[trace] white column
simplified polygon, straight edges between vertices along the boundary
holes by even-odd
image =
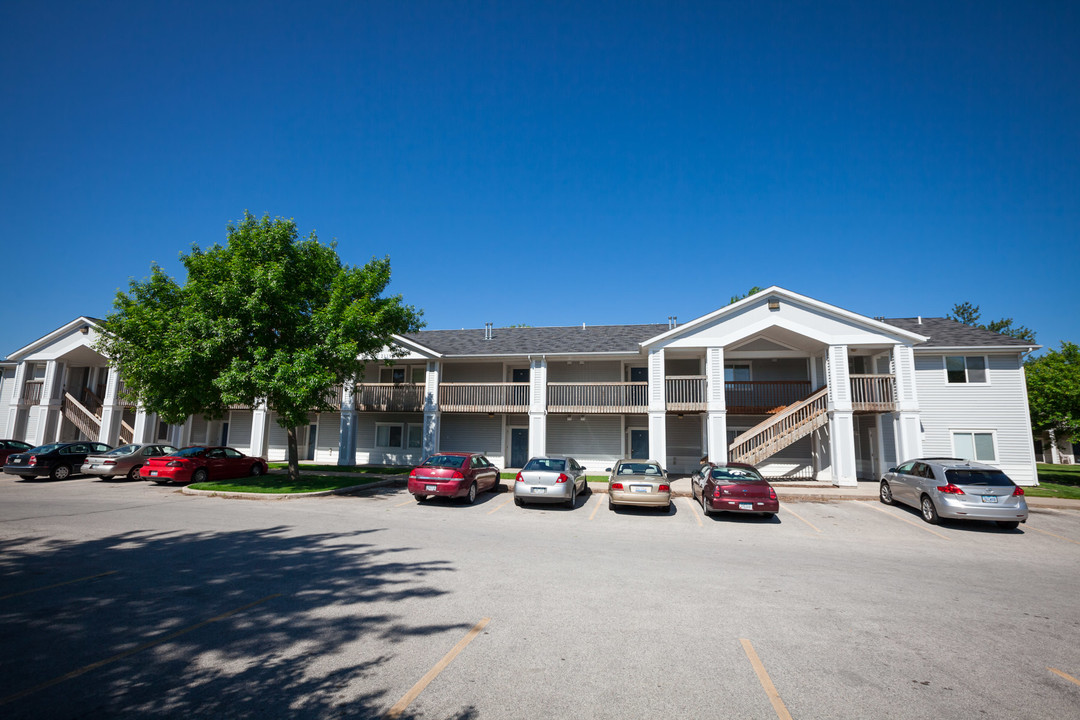
[[[252,419],[250,449],[250,455],[266,458],[267,454],[268,423],[269,415],[265,399],[257,399],[252,409]]]
[[[665,359],[664,350],[661,348],[649,351],[648,366],[648,375],[649,383],[648,390],[649,452],[650,458],[660,463],[662,467],[667,468],[668,462],[666,447],[666,402]]]
[[[896,396],[895,398],[897,410],[895,423],[897,463],[901,463],[922,456],[922,433],[920,412],[915,383],[914,354],[911,346],[898,344],[893,347],[892,360]]]
[[[438,452],[440,445],[441,412],[439,408],[439,389],[441,378],[441,363],[437,361],[428,361],[425,377],[424,420],[423,429],[423,453],[425,458]]]
[[[33,439],[27,440],[35,445],[41,445],[50,440],[55,441],[59,439],[59,434],[62,428],[60,413],[61,384],[64,364],[55,360],[51,360],[46,363],[46,371],[40,401],[37,407],[37,421]]]
[[[850,383],[848,367],[848,347],[844,345],[831,345],[828,352],[827,379],[828,384],[829,452],[833,484],[840,486],[857,486],[855,442]]]
[[[156,433],[157,419],[155,414],[147,412],[142,406],[137,406],[136,411],[134,425],[134,433],[133,442],[138,443],[150,443],[156,440]]]
[[[7,429],[8,434],[11,439],[26,440],[25,438],[15,436],[18,428],[18,420],[27,378],[27,374],[29,363],[23,361],[16,366],[11,397],[9,405],[7,409],[8,416]]]
[[[98,437],[97,441],[114,446],[118,444],[120,424],[122,417],[123,407],[117,403],[118,395],[119,376],[116,370],[111,367],[107,369],[106,387],[104,396]]]
[[[711,462],[723,464],[728,461],[728,451],[726,417],[726,388],[724,372],[724,349],[720,347],[706,349],[706,389],[707,405],[706,428],[706,452]]]
[[[540,457],[546,455],[547,402],[547,369],[546,356],[530,358],[530,393],[529,416],[529,457]]]
[[[344,382],[342,391],[337,464],[341,466],[353,466],[356,462],[356,427],[357,417],[355,399],[355,379],[349,378]]]

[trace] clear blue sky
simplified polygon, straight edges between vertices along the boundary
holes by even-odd
[[[673,313],[683,322],[722,306],[751,286],[776,284],[869,316],[942,316],[961,300],[981,305],[984,321],[1007,316],[1036,330],[1041,345],[1080,340],[1080,2],[1059,2],[608,2],[65,2],[6,0],[0,6],[2,281],[0,352],[5,355],[79,315],[104,316],[129,279],[147,277],[152,260],[177,276],[179,252],[225,240],[225,225],[249,212],[294,218],[303,234],[314,230],[352,265],[390,254],[396,292],[424,310],[429,328],[664,322]]]

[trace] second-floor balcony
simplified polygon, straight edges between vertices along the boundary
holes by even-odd
[[[479,413],[512,412],[523,413],[528,411],[530,402],[529,383],[499,382],[501,383],[439,383],[439,407],[444,412],[464,412]]]

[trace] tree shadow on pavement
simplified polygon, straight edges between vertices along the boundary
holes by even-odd
[[[0,691],[0,712],[5,718],[160,717],[303,718],[311,717],[360,718],[380,716],[418,678],[388,676],[387,664],[405,650],[398,645],[418,636],[459,637],[473,622],[410,624],[409,618],[434,617],[422,605],[447,593],[433,584],[438,574],[454,571],[450,561],[398,559],[411,548],[388,548],[371,542],[378,530],[298,535],[286,527],[224,532],[130,532],[84,541],[24,537],[0,541]],[[453,717],[474,718],[475,709],[466,707]],[[408,603],[408,615],[398,612],[396,603]]]

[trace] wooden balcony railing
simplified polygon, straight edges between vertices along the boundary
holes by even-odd
[[[853,411],[884,412],[889,412],[895,409],[894,392],[894,375],[873,375],[861,374],[859,375],[850,375],[850,380]]]
[[[406,412],[417,412],[423,410],[424,402],[425,385],[410,383],[401,384],[387,383],[365,383],[356,385],[356,407],[357,411]],[[338,401],[340,406],[340,391]]]
[[[727,381],[725,385],[726,408],[729,413],[758,414],[769,414],[777,412],[806,398],[811,393],[811,385],[809,381]]]
[[[695,411],[704,411],[706,407],[706,378],[702,376],[669,376],[665,379],[666,391],[666,400],[667,410],[672,412]]]
[[[729,447],[729,461],[755,464],[766,458],[817,428],[825,424],[827,420],[827,388],[823,387],[812,395],[794,404],[734,438]]]
[[[62,404],[62,415],[72,422],[88,439],[96,440],[100,431],[100,420],[69,393],[65,393]]]
[[[529,408],[529,383],[439,383],[439,407],[444,412],[527,412]],[[421,394],[420,403],[422,408],[422,386],[418,386]]]
[[[40,403],[41,399],[43,386],[44,382],[31,380],[25,383],[21,401],[24,404],[34,405]]]
[[[648,399],[648,382],[573,382],[569,383],[547,383],[547,408],[550,413],[609,413],[613,412],[632,413],[643,413],[647,411]]]

